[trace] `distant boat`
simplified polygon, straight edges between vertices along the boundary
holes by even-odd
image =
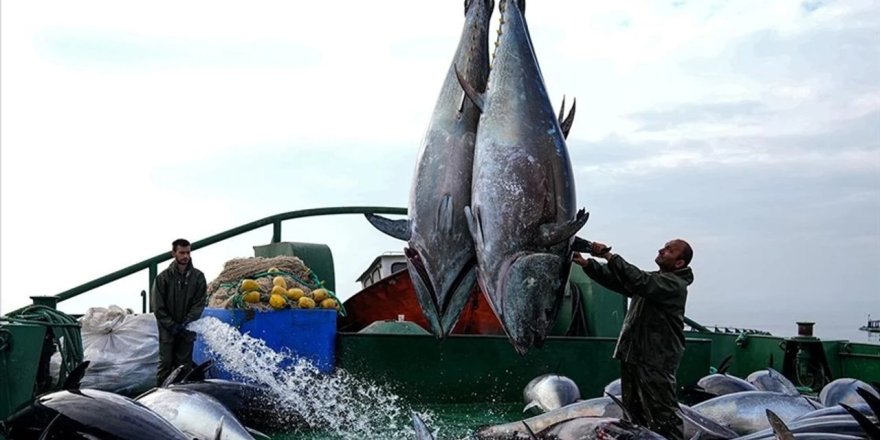
[[[860,327],[860,331],[861,330],[874,333],[880,333],[880,320],[870,320],[870,316],[868,321],[866,325]]]

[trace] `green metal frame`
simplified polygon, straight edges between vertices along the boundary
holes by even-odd
[[[41,322],[33,323],[4,322],[0,327],[0,380],[0,420],[4,420],[24,403],[29,402],[34,393],[35,380],[38,370],[36,366],[41,356],[41,349],[46,332],[46,328]]]
[[[364,214],[369,213],[395,215],[407,215],[407,209],[394,207],[339,207],[321,208],[292,211],[267,217],[239,226],[192,243],[192,249],[196,250],[265,226],[272,225],[273,229],[272,243],[280,243],[282,233],[282,222],[286,220],[308,217],[345,214]],[[158,264],[170,260],[171,256],[170,252],[165,252],[158,255],[70,289],[54,295],[56,302],[61,302],[138,272],[149,269],[149,287],[151,288],[157,273]]]
[[[452,335],[441,341],[430,335],[339,333],[337,337],[337,366],[358,377],[386,385],[399,395],[414,401],[445,402],[521,402],[523,387],[532,379],[540,374],[553,373],[569,377],[576,382],[583,396],[600,396],[605,385],[619,377],[619,362],[612,357],[617,339],[604,337],[548,337],[543,347],[529,351],[524,357],[515,353],[506,336],[466,335]],[[688,338],[683,360],[677,373],[678,384],[682,387],[694,383],[709,371],[711,341],[700,338]]]

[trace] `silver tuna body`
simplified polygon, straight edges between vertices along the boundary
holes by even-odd
[[[476,250],[479,283],[516,350],[522,355],[532,347],[542,345],[548,330],[555,321],[571,265],[573,235],[586,222],[587,214],[577,211],[573,172],[563,132],[551,106],[523,16],[518,5],[511,0],[500,0],[501,25],[485,95],[474,98],[483,108],[476,137],[471,206],[466,211]]]
[[[218,429],[223,428],[219,440],[253,440],[253,437],[231,412],[218,400],[206,394],[186,389],[164,388],[158,388],[139,397],[138,402],[154,411],[180,430],[195,437],[205,439],[214,439]]]
[[[833,406],[842,403],[852,406],[857,404],[864,403],[863,398],[857,393],[857,389],[862,388],[867,392],[875,396],[880,397],[880,393],[865,382],[852,378],[839,378],[825,385],[820,392],[819,399],[824,406]]]
[[[554,374],[545,374],[532,379],[525,387],[523,393],[524,402],[526,405],[523,412],[543,413],[564,407],[579,400],[581,396],[578,386],[574,381],[567,377]]]
[[[727,426],[741,435],[745,435],[769,428],[770,424],[765,411],[769,409],[778,415],[781,420],[787,423],[796,418],[816,409],[806,398],[779,393],[763,391],[744,391],[723,395],[692,406],[693,410],[702,415]]]
[[[468,0],[465,5],[465,23],[453,61],[449,68],[420,148],[409,196],[408,221],[392,221],[376,216],[366,216],[377,228],[388,234],[407,241],[409,246],[405,251],[408,261],[408,269],[418,300],[434,334],[441,338],[451,332],[475,287],[476,279],[476,262],[475,251],[464,214],[464,207],[470,204],[475,140],[480,110],[466,98],[456,75],[456,68],[467,81],[480,91],[485,90],[489,69],[488,35],[490,19],[494,5],[493,0]]]
[[[772,368],[764,370],[759,370],[752,373],[745,380],[755,386],[758,390],[780,392],[785,394],[796,395],[800,394],[794,384],[783,375]]]

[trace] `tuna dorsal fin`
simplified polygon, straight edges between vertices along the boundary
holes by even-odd
[[[90,361],[85,361],[81,363],[70,372],[68,374],[62,387],[63,390],[79,389],[81,381],[83,378],[87,369],[90,364]]]
[[[215,430],[214,436],[214,440],[221,440],[224,422],[225,422],[225,416],[221,416],[217,427]]]
[[[446,235],[453,233],[454,218],[453,205],[454,207],[452,196],[449,194],[445,194],[440,201],[437,211],[437,217],[436,221],[437,231]]]
[[[171,372],[162,383],[159,388],[166,388],[171,385],[180,382],[184,380],[185,374],[186,365],[180,365]]]
[[[434,437],[425,423],[419,414],[415,412],[412,412],[412,421],[416,436],[416,440],[434,440]]]
[[[632,422],[633,419],[629,410],[618,397],[606,392],[605,395],[607,396],[615,403],[621,408],[625,420]]]
[[[565,116],[565,96],[563,96],[562,104],[561,105],[559,114],[558,119],[563,136],[566,139],[572,127],[576,110],[576,100],[577,99],[573,98],[572,106],[567,116]]]
[[[542,245],[549,246],[571,238],[582,228],[589,218],[589,214],[582,208],[573,220],[566,222],[549,223],[539,226],[539,239]]]
[[[537,440],[537,436],[536,435],[526,422],[523,419],[522,423],[526,429],[530,439],[533,440]]]
[[[188,382],[203,381],[207,377],[207,373],[212,367],[214,363],[213,359],[210,359],[198,365],[183,377],[183,381]]]
[[[867,435],[868,438],[874,440],[880,440],[880,427],[876,426],[871,420],[857,410],[843,403],[839,403],[857,422]]]
[[[459,83],[467,96],[471,101],[478,109],[482,114],[484,107],[484,103],[485,99],[483,94],[479,93],[468,81],[467,79],[462,76],[457,67],[458,66],[452,65]]]
[[[857,387],[856,391],[865,401],[874,413],[875,417],[880,417],[880,398],[873,394],[868,390],[862,387]]]
[[[730,363],[732,359],[733,355],[728,355],[723,359],[719,365],[717,373],[722,374],[723,374],[727,371],[730,366]]]
[[[370,213],[363,214],[372,225],[382,232],[392,237],[405,241],[409,241],[411,237],[411,232],[409,220],[393,220]]]
[[[795,438],[791,431],[788,427],[774,412],[769,409],[766,409],[766,414],[771,427],[775,435],[776,439],[781,440],[795,440]]]

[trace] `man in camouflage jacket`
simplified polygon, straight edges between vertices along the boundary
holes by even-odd
[[[683,439],[683,424],[676,396],[676,372],[682,356],[685,342],[683,324],[688,287],[694,279],[692,270],[689,266],[693,253],[689,243],[677,238],[665,244],[655,259],[660,271],[649,272],[643,271],[614,253],[603,243],[593,242],[590,254],[608,261],[604,265],[593,259],[586,259],[575,253],[574,262],[582,266],[587,275],[600,284],[631,299],[613,357],[621,361],[621,381],[623,402],[632,415],[634,423],[645,426],[671,439]]]

